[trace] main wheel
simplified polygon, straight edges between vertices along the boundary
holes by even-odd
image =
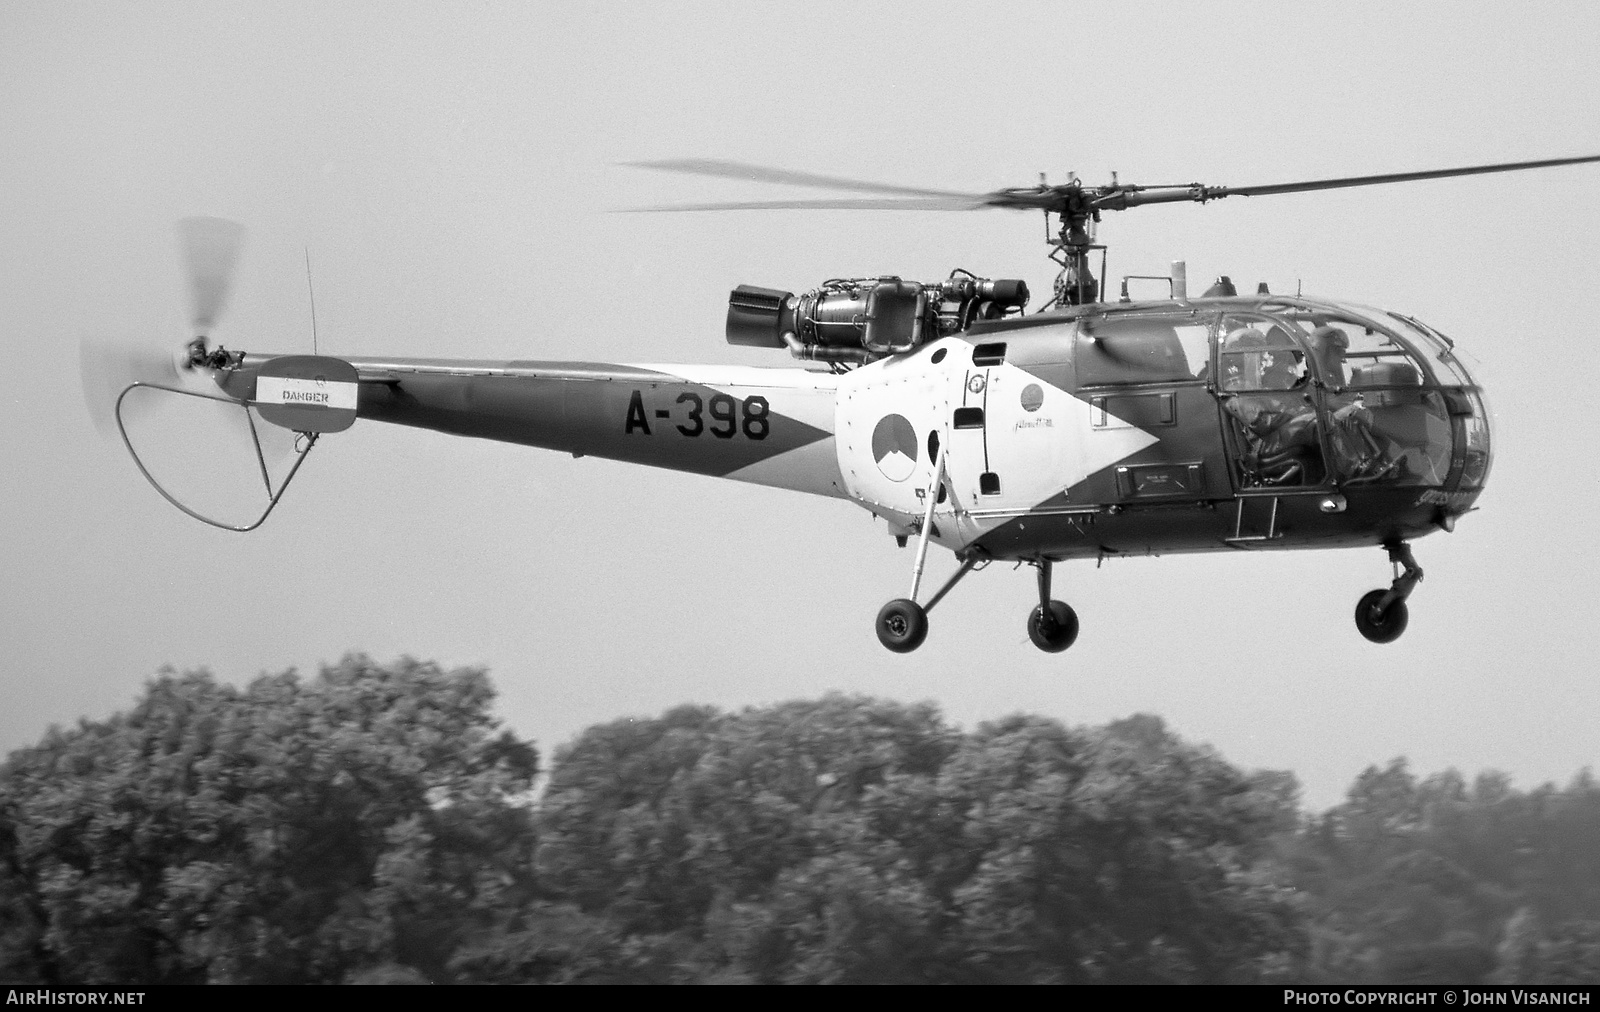
[[[1406,628],[1408,621],[1408,610],[1404,601],[1397,599],[1381,612],[1375,612],[1376,607],[1387,591],[1379,589],[1371,591],[1361,597],[1355,612],[1355,619],[1358,630],[1368,640],[1377,643],[1389,643],[1399,638]]]
[[[915,650],[925,639],[928,629],[928,622],[925,610],[913,601],[906,599],[897,599],[889,602],[879,612],[876,622],[877,635],[883,645],[894,652],[905,653]]]
[[[1028,635],[1036,647],[1047,652],[1061,652],[1071,646],[1077,637],[1079,629],[1079,620],[1072,606],[1058,600],[1050,600],[1048,616],[1042,605],[1035,608],[1028,618]]]

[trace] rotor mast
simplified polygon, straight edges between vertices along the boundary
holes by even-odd
[[[1094,243],[1094,232],[1099,219],[1099,212],[1085,199],[1081,188],[1075,188],[1059,211],[1060,225],[1058,235],[1051,242],[1052,250],[1049,257],[1061,267],[1054,284],[1054,302],[1059,305],[1081,305],[1099,301],[1099,281],[1089,261],[1089,251],[1096,249],[1104,250],[1106,246]]]

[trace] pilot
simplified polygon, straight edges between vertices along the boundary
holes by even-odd
[[[1246,327],[1231,331],[1225,340],[1222,390],[1239,390],[1242,395],[1225,398],[1224,407],[1242,426],[1248,449],[1248,466],[1264,484],[1302,484],[1320,480],[1322,469],[1315,410],[1299,388],[1305,381],[1300,355],[1280,333],[1276,349],[1259,331]]]
[[[1389,440],[1380,438],[1372,429],[1372,418],[1359,393],[1346,390],[1349,379],[1346,363],[1349,340],[1343,330],[1328,324],[1316,328],[1310,336],[1309,343],[1329,392],[1325,400],[1331,425],[1330,442],[1337,457],[1341,471],[1347,478],[1369,480],[1386,476],[1396,471],[1401,462]]]
[[[1226,391],[1259,388],[1266,340],[1260,333],[1247,324],[1227,331],[1222,343],[1220,360],[1221,368],[1221,378],[1220,389]],[[1204,369],[1199,378],[1207,378]]]

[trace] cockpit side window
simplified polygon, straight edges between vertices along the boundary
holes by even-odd
[[[1216,388],[1231,434],[1239,480],[1244,487],[1317,486],[1327,477],[1315,409],[1310,391],[1306,356],[1288,328],[1269,317],[1252,314],[1226,314],[1219,320]]]
[[[1333,390],[1380,386],[1417,386],[1427,382],[1428,375],[1406,344],[1393,333],[1368,321],[1323,310],[1294,307],[1282,312],[1280,319],[1297,330],[1307,345],[1321,382]]]
[[[1438,486],[1446,483],[1450,470],[1453,430],[1449,405],[1444,395],[1431,387],[1436,380],[1413,349],[1399,333],[1370,320],[1315,308],[1293,307],[1280,315],[1302,332],[1323,390],[1321,400],[1334,472],[1347,484],[1381,483]]]

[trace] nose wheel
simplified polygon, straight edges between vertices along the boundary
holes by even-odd
[[[1359,631],[1368,640],[1375,643],[1389,643],[1399,638],[1406,628],[1408,621],[1408,609],[1404,600],[1394,600],[1384,608],[1381,600],[1390,593],[1380,589],[1368,592],[1359,601],[1356,609],[1355,620]]]
[[[1390,588],[1370,591],[1359,600],[1355,613],[1355,620],[1358,630],[1364,638],[1375,643],[1390,643],[1399,638],[1408,625],[1408,611],[1406,600],[1424,575],[1422,569],[1416,565],[1409,546],[1402,542],[1385,546],[1396,572]]]

